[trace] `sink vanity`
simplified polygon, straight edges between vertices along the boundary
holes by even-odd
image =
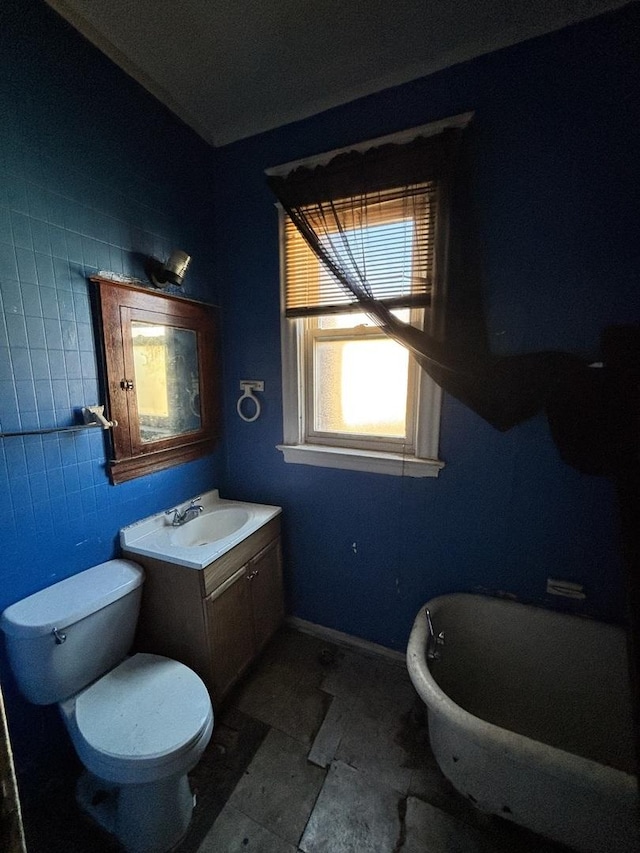
[[[279,507],[222,500],[215,490],[171,510],[140,521],[120,530],[120,542],[123,554],[144,567],[146,576],[136,645],[139,650],[153,652],[179,660],[197,672],[207,686],[215,703],[221,701],[278,628],[284,616]],[[174,524],[191,507],[185,522]]]

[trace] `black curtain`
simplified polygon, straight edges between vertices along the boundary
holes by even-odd
[[[564,460],[588,473],[607,474],[617,463],[615,452],[607,443],[606,430],[601,428],[603,399],[602,372],[577,355],[556,350],[504,356],[493,355],[488,347],[470,194],[469,130],[452,128],[433,136],[419,137],[407,143],[382,145],[366,150],[338,154],[325,165],[297,167],[285,175],[269,175],[268,184],[311,249],[339,283],[377,323],[385,333],[409,349],[421,366],[445,390],[499,430],[504,431],[546,409],[553,434]],[[415,185],[435,181],[438,188],[439,219],[448,229],[447,293],[443,324],[430,333],[398,320],[387,305],[373,297],[373,289],[368,286],[365,265],[355,266],[353,257],[341,257],[340,245],[328,245],[327,234],[346,230],[340,216],[348,198],[354,207],[365,207],[376,193],[401,186],[411,193]]]

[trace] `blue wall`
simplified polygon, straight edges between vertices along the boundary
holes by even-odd
[[[217,267],[224,289],[228,488],[235,496],[284,506],[285,550],[290,610],[300,617],[399,649],[405,645],[411,622],[421,603],[440,593],[478,589],[509,592],[524,600],[557,606],[545,593],[547,576],[583,582],[588,598],[581,611],[609,619],[623,618],[623,588],[614,493],[609,481],[579,473],[561,462],[542,415],[502,435],[451,398],[444,398],[440,455],[447,465],[438,479],[414,480],[285,464],[275,445],[282,441],[278,292],[279,288],[277,214],[263,175],[264,168],[466,111],[475,110],[475,181],[489,330],[494,352],[510,353],[557,347],[597,358],[600,332],[608,324],[640,320],[637,274],[639,267],[638,152],[639,6],[498,52],[227,147],[216,153]],[[253,424],[242,423],[233,412],[239,378],[265,379],[263,416]]]
[[[43,2],[3,2],[0,54],[0,432],[71,424],[79,407],[99,402],[87,277],[99,269],[141,276],[143,256],[165,257],[175,245],[194,256],[186,283],[187,295],[215,302],[218,296],[211,270],[212,150],[58,18]],[[115,555],[119,527],[219,484],[221,450],[201,460],[115,487],[107,482],[104,435],[99,431],[0,440],[0,609],[40,588]],[[56,745],[50,713],[29,707],[18,698],[3,653],[0,662],[19,764],[47,763]]]

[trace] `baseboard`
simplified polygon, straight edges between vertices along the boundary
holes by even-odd
[[[405,666],[406,662],[405,654],[366,640],[292,616],[287,616],[284,623],[299,631],[327,641],[339,646],[351,649],[365,655],[384,658],[398,665]]]

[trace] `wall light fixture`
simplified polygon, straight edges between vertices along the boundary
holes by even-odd
[[[181,287],[189,265],[192,258],[183,251],[174,249],[167,260],[163,262],[151,257],[147,259],[146,271],[152,283],[157,287],[163,289],[170,285],[174,285]]]

